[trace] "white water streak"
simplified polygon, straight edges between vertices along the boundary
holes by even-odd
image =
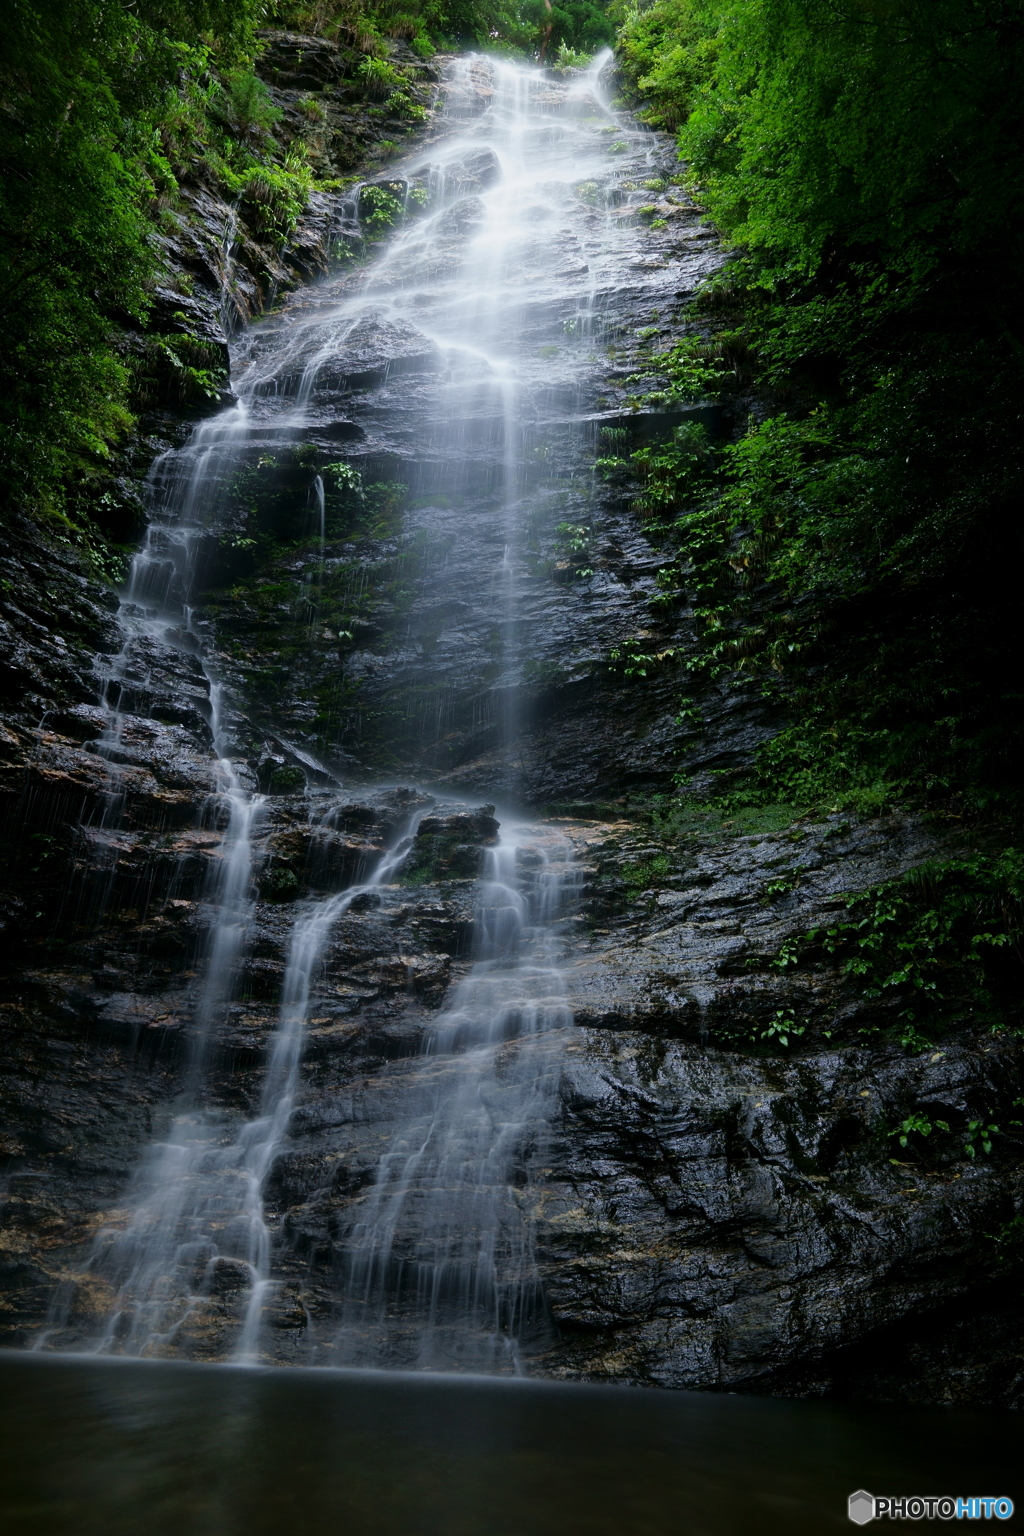
[[[561,972],[557,921],[566,909],[576,877],[566,843],[548,832],[528,843],[521,828],[490,853],[477,911],[477,960],[445,1011],[426,1034],[422,1055],[398,1086],[397,1129],[350,1232],[344,1259],[342,1325],[330,1355],[332,1363],[402,1367],[520,1370],[524,1346],[543,1338],[546,1327],[542,1291],[533,1255],[530,1171],[542,1155],[558,1093],[563,1032],[571,1023]]]

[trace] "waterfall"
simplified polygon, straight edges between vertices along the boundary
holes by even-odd
[[[571,899],[574,871],[566,843],[548,833],[549,848],[521,841],[522,831],[491,853],[479,900],[477,962],[424,1040],[423,1053],[400,1086],[399,1131],[383,1154],[372,1189],[359,1206],[343,1255],[341,1328],[326,1353],[332,1364],[520,1370],[523,1348],[543,1345],[549,1332],[533,1253],[530,1172],[542,1159],[559,1085],[563,1032],[571,1022],[560,971],[558,925]]]
[[[332,926],[357,897],[386,882],[407,851],[408,840],[403,838],[397,851],[383,858],[371,880],[303,910],[294,925],[284,979],[278,1027],[273,1037],[259,1114],[236,1125],[228,1116],[193,1107],[175,1119],[169,1139],[154,1145],[140,1174],[130,1221],[123,1231],[100,1231],[92,1271],[115,1288],[116,1297],[95,1347],[96,1351],[157,1356],[171,1351],[176,1337],[216,1287],[234,1289],[246,1294],[234,1354],[243,1361],[255,1357],[263,1302],[270,1283],[270,1235],[263,1216],[262,1186],[286,1133],[293,1106],[313,977]]]
[[[115,828],[123,811],[124,719],[147,715],[157,674],[205,729],[211,750],[205,824],[221,836],[202,898],[211,920],[191,1024],[189,1068],[168,1125],[147,1152],[121,1213],[98,1233],[85,1277],[101,1317],[88,1342],[95,1351],[150,1355],[203,1352],[204,1309],[212,1297],[232,1296],[231,1352],[244,1361],[263,1357],[265,1312],[275,1287],[275,1241],[265,1210],[267,1178],[295,1131],[307,1021],[333,931],[359,897],[393,888],[415,830],[415,813],[362,882],[295,906],[276,1028],[268,1044],[262,1095],[254,1109],[219,1101],[210,1088],[211,1042],[244,986],[267,807],[252,766],[253,723],[219,667],[198,599],[211,546],[237,529],[225,511],[240,474],[266,453],[305,443],[305,478],[293,511],[299,538],[315,512],[320,605],[330,545],[326,480],[308,466],[336,458],[338,437],[361,446],[332,471],[359,485],[351,459],[371,465],[404,457],[431,492],[407,524],[441,531],[455,553],[438,582],[470,619],[409,671],[424,698],[452,698],[466,672],[472,728],[492,732],[494,794],[512,802],[521,788],[522,695],[533,643],[537,564],[528,545],[537,516],[572,492],[537,485],[534,470],[557,440],[582,441],[581,372],[607,368],[596,327],[603,280],[613,278],[629,229],[612,218],[616,200],[590,193],[619,171],[615,155],[628,144],[640,175],[655,154],[650,136],[617,118],[601,91],[603,61],[563,82],[529,66],[471,56],[452,64],[440,137],[403,166],[405,219],[364,268],[328,279],[293,307],[237,336],[233,348],[236,400],[155,463],[149,482],[149,526],[120,605],[124,649],[100,670],[107,727],[99,747],[111,771],[105,826]],[[336,1226],[332,1307],[305,1351],[313,1362],[520,1371],[551,1335],[533,1243],[539,1172],[557,1102],[562,1050],[572,1023],[560,976],[576,877],[566,842],[550,827],[512,814],[483,857],[470,966],[413,1051],[391,1062],[381,1079],[376,1166]],[[287,750],[334,793],[354,792],[303,743]],[[476,489],[473,516],[462,515],[437,492],[468,480]],[[423,744],[439,739],[452,708],[424,709]],[[63,1297],[41,1343],[59,1346],[68,1307]],[[310,825],[331,815],[307,800]]]

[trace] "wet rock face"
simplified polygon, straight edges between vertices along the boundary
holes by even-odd
[[[544,1361],[551,1371],[675,1386],[1019,1405],[1024,1387],[1024,1345],[1007,1286],[1014,1224],[1024,1200],[1024,1165],[1009,1142],[998,1161],[964,1155],[971,1124],[1011,1122],[1024,1077],[1020,1043],[1009,1029],[978,1035],[969,1027],[918,1053],[879,1043],[878,1031],[893,1023],[898,1004],[865,994],[856,981],[828,964],[796,976],[770,965],[787,938],[834,920],[847,892],[873,885],[929,858],[956,856],[955,835],[899,818],[853,825],[835,817],[742,835],[716,825],[670,840],[625,822],[572,829],[583,871],[579,938],[566,973],[579,1033],[567,1042],[562,1118],[538,1206],[538,1248],[561,1343]],[[894,1132],[913,1114],[949,1127],[950,1136],[927,1155],[901,1146]]]
[[[496,843],[499,823],[493,817],[493,805],[476,812],[460,812],[428,816],[419,823],[413,848],[401,875],[405,883],[461,877],[477,878],[482,872],[482,849]]]
[[[792,1061],[758,1061],[631,1031],[615,1037],[589,1030],[567,1046],[566,1111],[542,1204],[540,1247],[549,1297],[563,1340],[546,1362],[558,1374],[600,1376],[672,1386],[811,1393],[840,1392],[917,1401],[998,1401],[1019,1406],[1024,1377],[1019,1330],[1011,1329],[999,1390],[991,1394],[993,1362],[986,1349],[964,1351],[955,1374],[943,1376],[944,1336],[953,1319],[961,1329],[979,1304],[1007,1317],[1003,1255],[982,1233],[1002,1231],[1024,1196],[1023,1170],[962,1159],[943,1167],[891,1159],[889,1132],[915,1104],[964,1123],[985,1106],[1008,1105],[1020,1083],[1019,1051],[1005,1046],[951,1048],[913,1059],[853,1048]],[[916,1348],[917,1362],[880,1384],[862,1364],[866,1355],[884,1358],[886,1334]]]
[[[1010,1125],[1024,1074],[1017,1037],[963,1031],[922,1052],[876,1043],[891,1010],[831,967],[794,977],[769,966],[783,940],[827,919],[849,878],[859,887],[956,848],[948,834],[896,820],[847,825],[837,817],[744,833],[705,824],[681,836],[601,813],[539,826],[520,852],[527,877],[552,830],[575,845],[580,878],[565,978],[578,1024],[550,1038],[562,1064],[558,1104],[540,1165],[524,1176],[551,1325],[529,1368],[547,1374],[659,1385],[920,1401],[1019,1403],[1024,1367],[1013,1280],[1013,1224],[1024,1200],[1024,1173],[1011,1138],[971,1160],[961,1138],[972,1120]],[[427,1031],[473,956],[480,859],[500,831],[491,806],[438,804],[420,790],[343,795],[327,790],[269,797],[257,833],[256,886],[243,992],[217,1026],[208,1096],[228,1118],[256,1111],[276,1020],[295,903],[360,880],[413,819],[406,860],[391,884],[367,891],[334,923],[310,1012],[298,1108],[265,1192],[277,1283],[266,1313],[267,1358],[300,1364],[332,1344],[347,1227],[393,1137]],[[204,896],[222,835],[214,823],[165,834],[95,829],[74,855],[122,893],[87,923],[72,909],[8,976],[3,1027],[2,1120],[7,1173],[0,1317],[4,1342],[29,1343],[40,1331],[61,1282],[72,1301],[60,1338],[69,1345],[88,1337],[109,1298],[82,1270],[99,1229],[118,1217],[145,1144],[161,1131],[183,1079],[212,913]],[[178,1346],[199,1358],[219,1358],[230,1346],[247,1290],[230,1263],[220,1269]],[[891,1132],[914,1113],[945,1121],[957,1135],[925,1157],[901,1149]],[[769,1027],[782,1014],[796,1027],[784,1048]],[[797,850],[801,877],[780,880]]]

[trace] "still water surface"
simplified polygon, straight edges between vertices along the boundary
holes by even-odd
[[[1024,1458],[1024,1423],[1018,1415],[835,1405],[788,1400],[422,1374],[239,1367],[0,1352],[0,1529],[8,1536],[414,1536],[775,1536],[850,1531],[846,1496],[861,1486],[876,1494],[1017,1495]],[[1017,1516],[984,1529],[1022,1529]]]

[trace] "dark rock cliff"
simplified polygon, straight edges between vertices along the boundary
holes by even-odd
[[[657,427],[628,403],[640,322],[674,310],[721,258],[698,215],[681,196],[664,199],[661,234],[644,229],[609,307],[615,343],[589,400],[566,402],[557,376],[536,400],[538,421],[572,410],[593,424],[560,440],[558,518],[582,531],[586,552],[568,552],[551,525],[538,528],[528,609],[534,640],[513,775],[500,719],[475,707],[494,677],[487,581],[470,570],[457,585],[480,594],[477,609],[448,595],[460,524],[483,506],[487,465],[469,462],[457,497],[439,501],[435,464],[403,450],[402,429],[439,361],[420,335],[382,325],[350,338],[343,371],[321,376],[310,440],[266,467],[211,535],[200,622],[230,688],[237,772],[268,797],[256,830],[257,909],[244,985],[215,1038],[210,1091],[223,1106],[255,1112],[276,1017],[294,900],[357,882],[415,809],[427,810],[397,881],[359,898],[335,925],[310,1021],[300,1105],[265,1196],[277,1257],[271,1359],[305,1361],[333,1315],[339,1236],[352,1201],[367,1184],[425,1028],[470,962],[481,856],[499,831],[493,804],[513,783],[533,815],[536,844],[558,833],[575,846],[581,883],[566,960],[576,1027],[562,1036],[561,1103],[541,1167],[528,1170],[540,1266],[554,1328],[534,1366],[549,1373],[675,1386],[1019,1405],[1024,1377],[1024,1341],[1014,1297],[1024,1177],[1010,1137],[985,1156],[905,1156],[891,1133],[909,1114],[926,1112],[961,1133],[974,1121],[1008,1123],[1024,1087],[1018,1034],[971,1020],[926,1051],[876,1043],[889,1012],[830,961],[793,972],[772,964],[785,940],[835,920],[848,895],[959,848],[956,831],[905,817],[727,824],[707,815],[662,826],[645,797],[668,791],[678,760],[677,679],[659,673],[643,688],[607,668],[608,651],[630,633],[685,647],[693,615],[651,620],[659,557],[620,495],[582,476],[601,431],[638,436]],[[157,651],[139,658],[117,757],[101,756],[94,658],[120,647],[112,596],[84,574],[71,548],[27,525],[14,532],[0,599],[7,659],[3,713],[5,971],[0,1071],[0,1342],[29,1345],[52,1325],[69,1345],[84,1338],[109,1299],[85,1265],[97,1231],[120,1220],[131,1175],[182,1090],[224,827],[210,762],[209,686],[199,660]],[[215,342],[301,280],[327,271],[331,241],[357,228],[344,193],[318,196],[283,250],[231,238],[233,211],[198,181],[169,248],[169,272],[187,276],[160,298]],[[389,127],[355,97],[344,51],[282,33],[260,63],[288,119],[311,90],[325,99],[319,148],[325,173],[359,166]],[[773,725],[756,694],[710,686],[701,702],[709,726],[688,761],[695,780],[742,762]],[[362,481],[359,498],[327,484],[325,550],[343,579],[333,603],[312,588],[324,551],[274,533],[282,496],[301,503],[342,442]],[[185,1337],[186,1353],[216,1359],[238,1312],[239,1277],[226,1264]],[[165,413],[137,451],[140,462],[178,427]],[[457,805],[416,787],[359,788],[383,778],[473,797]],[[293,294],[276,325],[323,301],[317,290]],[[466,164],[464,212],[493,169]]]

